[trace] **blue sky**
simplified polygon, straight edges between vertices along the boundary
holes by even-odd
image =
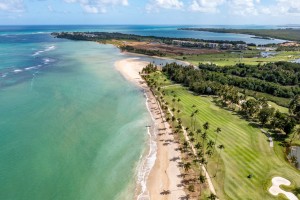
[[[296,24],[300,23],[300,0],[0,0],[0,25],[15,24],[205,24],[229,25],[242,24]]]

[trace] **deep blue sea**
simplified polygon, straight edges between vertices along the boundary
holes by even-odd
[[[268,41],[254,39],[247,35],[227,34],[216,34],[204,32],[180,31],[174,26],[0,26],[0,199],[7,200],[90,200],[133,199],[136,183],[139,163],[148,146],[148,138],[145,126],[152,122],[145,106],[145,100],[142,92],[136,87],[124,79],[115,69],[114,62],[131,56],[121,54],[118,49],[110,45],[101,45],[93,42],[75,41],[52,38],[49,33],[56,31],[104,31],[130,33],[144,35],[179,37],[191,37],[207,39],[234,40],[242,40],[249,42],[263,43]],[[161,63],[170,62],[167,60],[155,59],[143,56],[139,59]]]

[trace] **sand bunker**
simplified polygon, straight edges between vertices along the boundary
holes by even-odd
[[[292,183],[290,181],[284,178],[280,177],[274,177],[272,180],[272,184],[274,184],[270,187],[269,191],[272,195],[276,196],[281,193],[282,194],[283,194],[290,200],[299,200],[293,193],[289,192],[287,192],[281,189],[280,186],[280,185],[284,185],[288,186]]]

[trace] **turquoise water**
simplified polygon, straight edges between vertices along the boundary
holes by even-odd
[[[176,30],[179,28],[193,27],[206,28],[235,28],[258,29],[271,29],[280,28],[277,26],[231,26],[213,25],[215,26],[207,25],[196,25],[198,26],[192,25],[79,25],[60,26],[58,25],[51,25],[47,26],[0,26],[0,35],[10,34],[16,34],[25,33],[29,34],[42,33],[47,33],[63,31],[94,31],[113,32],[117,32],[147,36],[175,37],[176,38],[195,38],[209,40],[222,40],[239,41],[243,41],[247,43],[263,44],[277,43],[281,43],[285,41],[276,39],[272,40],[261,39],[255,38],[251,35],[242,34],[222,33],[216,33],[200,31]]]
[[[41,42],[30,42],[23,44],[18,42],[6,44],[2,39],[0,59],[1,57],[0,101],[0,199],[24,200],[71,199],[91,200],[96,199],[133,199],[134,192],[136,167],[148,140],[145,125],[149,123],[150,118],[145,106],[145,100],[140,90],[128,82],[114,69],[114,61],[124,58],[117,49],[111,46],[87,42],[57,41],[48,38]]]

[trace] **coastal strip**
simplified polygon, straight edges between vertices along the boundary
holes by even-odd
[[[175,141],[169,124],[165,121],[163,113],[158,102],[157,102],[155,97],[145,82],[140,75],[140,73],[144,67],[148,64],[148,62],[144,62],[134,58],[130,58],[115,62],[116,69],[127,79],[139,87],[142,88],[146,97],[146,104],[153,120],[154,127],[148,129],[150,137],[150,147],[147,156],[143,161],[140,170],[138,178],[139,182],[137,187],[138,191],[136,195],[136,199],[143,200],[153,199],[158,200],[177,199],[184,198],[186,195],[181,183],[182,179],[180,176],[180,169],[178,165],[181,159],[180,152],[176,151],[179,146]]]

